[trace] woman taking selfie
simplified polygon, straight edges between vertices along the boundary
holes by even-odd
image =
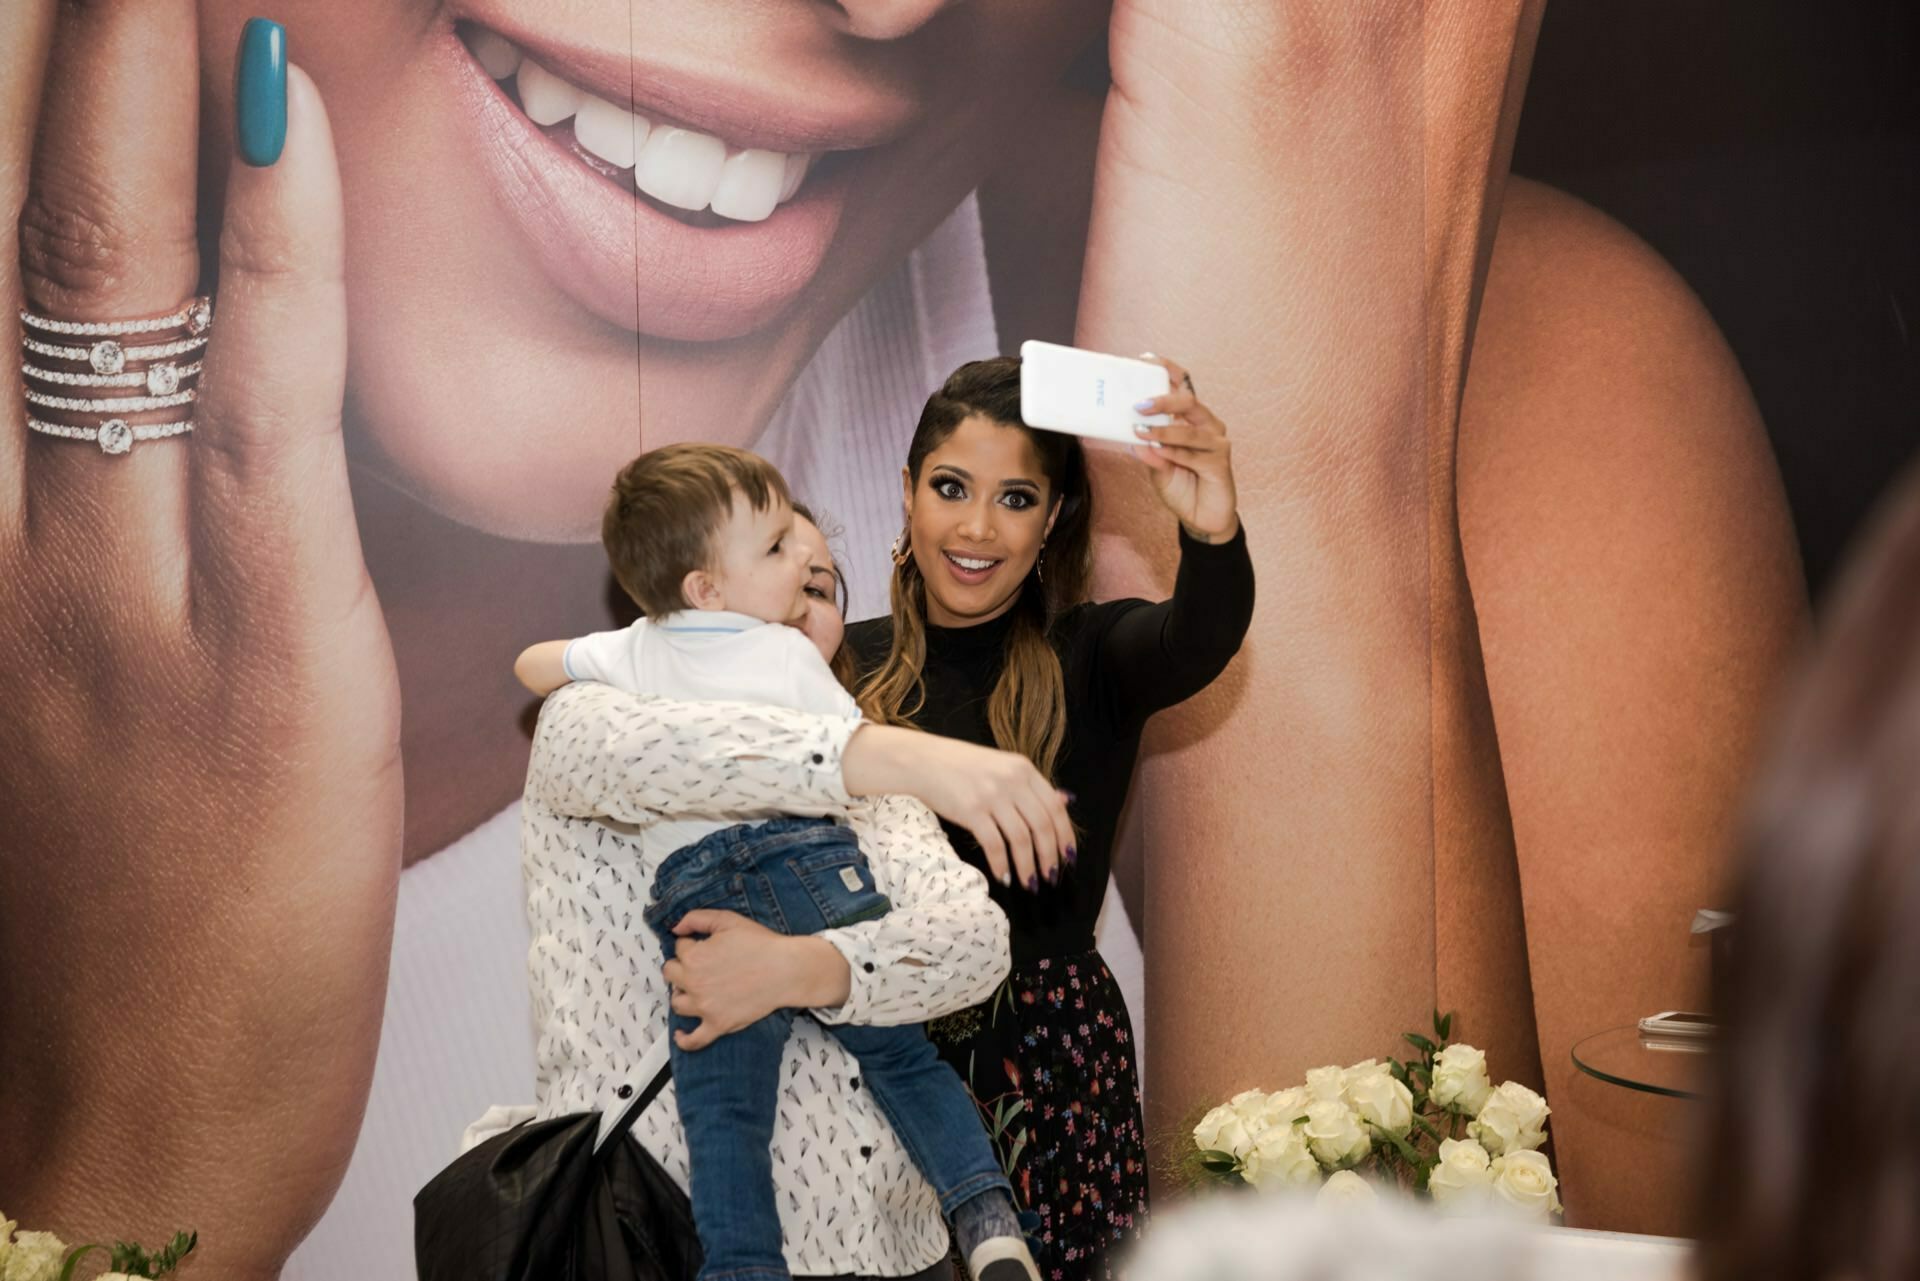
[[[861,703],[870,717],[1023,754],[1068,795],[1078,842],[1058,861],[1013,834],[984,848],[967,833],[948,828],[960,857],[987,872],[1012,928],[1013,974],[993,1000],[930,1025],[929,1033],[989,1113],[1025,1104],[999,1137],[1018,1195],[1040,1216],[1041,1272],[1061,1279],[1109,1275],[1108,1247],[1138,1233],[1147,1201],[1147,1164],[1133,1033],[1125,1001],[1094,944],[1094,928],[1109,880],[1111,851],[1147,717],[1198,692],[1220,674],[1245,636],[1253,605],[1253,573],[1237,511],[1226,428],[1197,398],[1185,371],[1167,361],[1172,393],[1138,410],[1171,415],[1168,426],[1141,430],[1140,457],[1161,500],[1180,521],[1180,571],[1170,600],[1090,603],[1092,497],[1080,442],[1021,422],[1019,359],[999,358],[965,364],[927,401],[903,470],[907,525],[895,547],[891,616],[851,626],[847,637],[862,670]]]

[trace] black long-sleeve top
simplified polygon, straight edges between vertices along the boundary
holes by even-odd
[[[1243,529],[1227,542],[1211,546],[1180,535],[1181,560],[1172,597],[1158,604],[1134,598],[1075,606],[1058,617],[1050,637],[1063,666],[1067,726],[1053,781],[1074,798],[1069,811],[1080,833],[1076,863],[1052,885],[1041,883],[1037,891],[991,881],[993,897],[1010,919],[1015,967],[1046,957],[1090,951],[1109,876],[1113,839],[1129,789],[1144,724],[1151,714],[1193,696],[1218,676],[1238,650],[1250,624],[1254,595],[1253,573]],[[988,699],[1002,669],[1012,613],[986,623],[962,628],[926,627],[925,701],[913,721],[922,730],[992,746]],[[883,664],[891,643],[891,620],[883,617],[853,624],[846,635],[864,678]],[[986,872],[985,856],[970,834],[948,823],[946,831],[961,858]]]

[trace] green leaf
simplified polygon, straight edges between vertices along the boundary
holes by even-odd
[[[1403,1038],[1429,1056],[1434,1053],[1436,1048],[1433,1042],[1419,1033],[1405,1033]]]
[[[58,1281],[70,1281],[79,1259],[91,1251],[106,1248],[98,1244],[87,1244],[73,1248],[66,1256],[63,1268],[59,1274]]]
[[[1423,1164],[1423,1159],[1405,1138],[1370,1124],[1369,1128],[1377,1135],[1392,1145],[1401,1157],[1416,1168]]]
[[[1413,1122],[1425,1133],[1438,1142],[1444,1137],[1423,1117],[1416,1115]]]
[[[1394,1078],[1411,1089],[1413,1088],[1406,1065],[1402,1064],[1399,1060],[1390,1057],[1387,1061],[1390,1073]]]
[[[1020,1156],[1028,1142],[1029,1132],[1023,1129],[1017,1137],[1007,1157],[1004,1172],[1011,1181],[1017,1167]]]
[[[1231,1172],[1239,1166],[1239,1160],[1232,1153],[1217,1150],[1201,1150],[1196,1158],[1203,1168],[1218,1173]]]
[[[185,1257],[190,1254],[197,1244],[197,1232],[179,1231],[163,1250],[158,1261],[159,1265],[154,1277],[164,1276],[174,1270]]]
[[[1447,1042],[1450,1038],[1450,1032],[1454,1017],[1454,1012],[1448,1012],[1439,1022],[1438,1026],[1439,1038],[1442,1042]]]

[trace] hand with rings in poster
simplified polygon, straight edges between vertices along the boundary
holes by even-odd
[[[272,22],[239,28],[238,118],[204,122],[233,148],[216,255],[203,259],[196,237],[201,132],[198,9],[190,0],[23,1],[0,10],[0,189],[18,220],[18,252],[0,256],[0,280],[18,354],[0,412],[0,703],[0,806],[9,828],[0,891],[0,1205],[70,1237],[160,1239],[185,1224],[200,1232],[196,1268],[209,1277],[271,1276],[332,1195],[351,1152],[377,1043],[402,825],[396,676],[385,625],[361,558],[340,429],[347,352],[341,193],[326,110]]]

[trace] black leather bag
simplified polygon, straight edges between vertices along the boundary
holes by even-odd
[[[627,1130],[666,1085],[670,1071],[664,1067],[623,1112],[609,1141],[595,1153],[600,1113],[582,1113],[519,1125],[461,1154],[415,1196],[415,1253],[418,1281],[693,1281],[702,1257],[687,1196]]]

